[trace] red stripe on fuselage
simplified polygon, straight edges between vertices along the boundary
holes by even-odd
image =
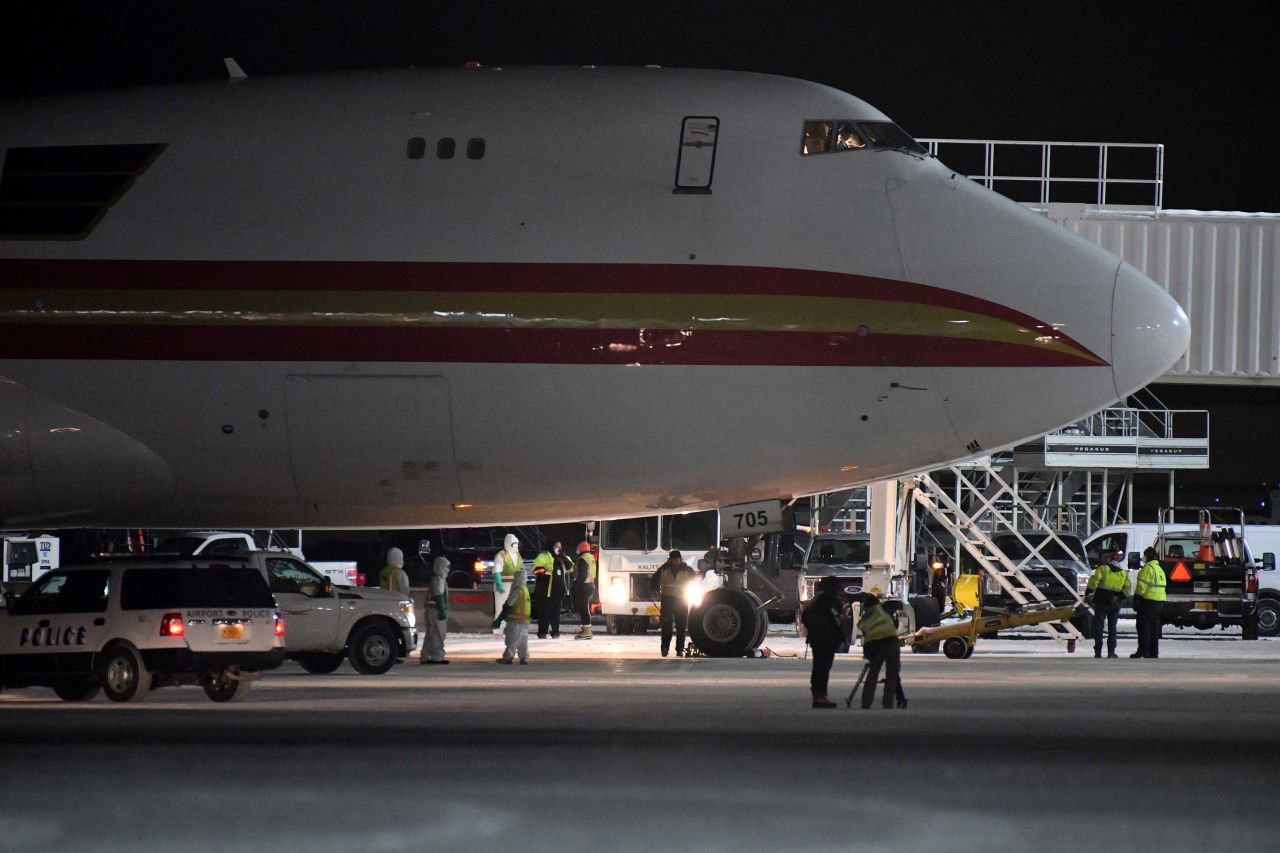
[[[492,363],[693,365],[1047,367],[1100,366],[1095,362],[1036,346],[979,340],[901,335],[848,335],[812,332],[587,330],[375,327],[371,326],[214,326],[202,325],[0,324],[0,358],[138,360]]]

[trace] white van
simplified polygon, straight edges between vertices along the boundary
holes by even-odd
[[[1280,525],[1247,525],[1244,529],[1246,547],[1258,569],[1258,596],[1257,619],[1259,636],[1280,636],[1280,574],[1275,567],[1280,556]],[[1092,534],[1086,542],[1086,550],[1092,566],[1098,565],[1100,552],[1104,550],[1121,551],[1125,556],[1125,564],[1129,567],[1131,584],[1136,583],[1136,574],[1141,565],[1143,551],[1152,545],[1158,533],[1159,525],[1155,523],[1132,523],[1104,527]],[[1180,531],[1193,525],[1167,525],[1168,531]],[[1121,615],[1132,615],[1127,604]]]

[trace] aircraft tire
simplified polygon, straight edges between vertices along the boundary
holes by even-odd
[[[720,588],[707,592],[700,607],[691,609],[689,617],[689,634],[698,648],[710,657],[742,657],[753,647],[760,621],[759,601],[751,594],[741,590]]]
[[[767,636],[769,624],[767,610],[757,610],[758,622],[758,626],[751,649],[756,649],[760,648]]]

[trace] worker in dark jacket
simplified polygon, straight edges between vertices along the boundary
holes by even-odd
[[[549,635],[556,639],[560,633],[560,616],[564,597],[567,587],[567,579],[573,565],[572,560],[564,554],[560,542],[554,542],[548,550],[539,554],[534,561],[535,588],[533,594],[535,614],[538,621],[538,637],[544,639]]]
[[[882,666],[886,668],[885,687],[882,699],[883,709],[893,708],[896,699],[899,707],[905,707],[905,697],[900,697],[900,646],[895,618],[877,596],[870,593],[863,593],[861,599],[861,615],[857,627],[862,636],[863,654],[868,663],[868,671],[863,687],[861,705],[863,709],[869,709],[873,702],[880,671]]]
[[[672,635],[673,623],[676,635],[676,657],[684,657],[685,641],[689,609],[685,594],[685,587],[695,576],[694,570],[684,562],[680,550],[671,550],[667,562],[660,566],[651,578],[651,587],[659,593],[660,611],[661,655],[667,657]]]
[[[1103,632],[1106,627],[1108,658],[1116,658],[1118,616],[1122,603],[1129,596],[1130,586],[1127,570],[1119,563],[1121,553],[1114,551],[1100,553],[1102,561],[1088,580],[1086,594],[1092,597],[1091,604],[1094,610],[1092,621],[1095,658],[1102,658]]]
[[[827,696],[829,675],[837,649],[842,645],[844,638],[840,620],[845,605],[838,595],[839,581],[835,576],[828,576],[819,581],[815,587],[815,595],[803,612],[802,620],[806,633],[806,638],[813,655],[811,678],[812,708],[835,708],[836,704]]]

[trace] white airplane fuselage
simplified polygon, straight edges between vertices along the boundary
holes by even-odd
[[[889,120],[858,98],[812,83],[754,74],[656,69],[540,69],[400,71],[244,81],[69,97],[0,107],[0,148],[7,149],[0,224],[0,526],[452,526],[625,516],[819,492],[932,467],[1037,435],[1093,411],[1159,377],[1186,349],[1187,319],[1167,295],[1117,258],[926,157],[885,148],[803,155],[802,130],[812,120]],[[685,117],[711,117],[717,126],[710,191],[673,192]],[[92,146],[151,146],[93,206],[67,207],[93,180],[58,177],[67,168],[93,173]],[[452,158],[437,156],[444,139],[455,141]]]

